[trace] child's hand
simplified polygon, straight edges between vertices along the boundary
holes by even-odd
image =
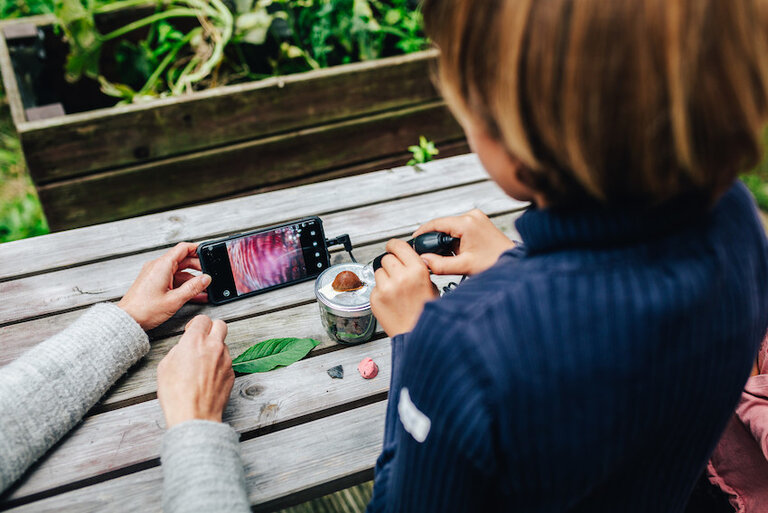
[[[208,300],[204,292],[212,278],[206,274],[195,276],[183,270],[186,269],[201,270],[199,259],[196,254],[197,244],[189,243],[179,243],[162,256],[145,264],[140,273],[128,291],[117,305],[132,316],[145,331],[157,327],[171,317],[186,303],[191,300],[202,302]]]
[[[371,294],[371,303],[372,311],[384,330],[390,337],[411,331],[415,326],[426,302],[436,298],[438,294],[430,279],[428,268],[417,253],[404,241],[392,239],[387,244],[386,249],[390,254],[382,258],[382,267],[375,272],[376,285]]]
[[[503,252],[514,247],[514,243],[492,223],[490,219],[477,208],[461,216],[440,218],[433,220],[423,225],[414,233],[414,237],[424,233],[436,231],[446,233],[453,237],[457,237],[461,239],[458,255],[448,257],[432,254],[421,255],[433,273],[441,275],[451,274],[460,275],[472,275],[482,272],[494,265]]]

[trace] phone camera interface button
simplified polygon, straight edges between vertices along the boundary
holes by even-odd
[[[224,290],[222,293],[223,296],[225,297],[229,297],[231,294],[232,293],[228,290]]]
[[[322,268],[323,264],[320,262],[318,262],[317,265],[318,268]]]

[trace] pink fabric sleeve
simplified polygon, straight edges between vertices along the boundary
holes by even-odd
[[[736,409],[736,414],[758,443],[762,451],[765,458],[768,459],[768,374],[761,374],[749,378]]]

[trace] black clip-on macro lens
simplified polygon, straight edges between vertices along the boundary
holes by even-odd
[[[429,232],[420,235],[406,242],[419,254],[425,254],[429,253],[436,254],[443,256],[449,256],[454,254],[458,248],[460,240],[442,232]],[[381,260],[389,253],[385,253],[378,256],[373,260],[372,265],[374,271],[378,270],[381,266]]]

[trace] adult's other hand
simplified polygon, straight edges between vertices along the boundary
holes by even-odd
[[[205,274],[196,276],[184,270],[187,269],[201,270],[200,261],[197,255],[197,244],[189,243],[180,243],[160,257],[144,264],[140,273],[128,291],[117,305],[132,316],[145,331],[157,327],[171,317],[186,303],[190,301],[203,302],[207,301],[205,290],[211,282],[211,277]]]
[[[170,428],[188,420],[198,419],[220,422],[234,382],[234,373],[228,349],[224,342],[227,334],[227,325],[221,320],[213,321],[206,316],[201,315],[194,318],[187,324],[184,334],[177,345],[172,348],[158,366],[158,398],[165,415],[167,428]]]

